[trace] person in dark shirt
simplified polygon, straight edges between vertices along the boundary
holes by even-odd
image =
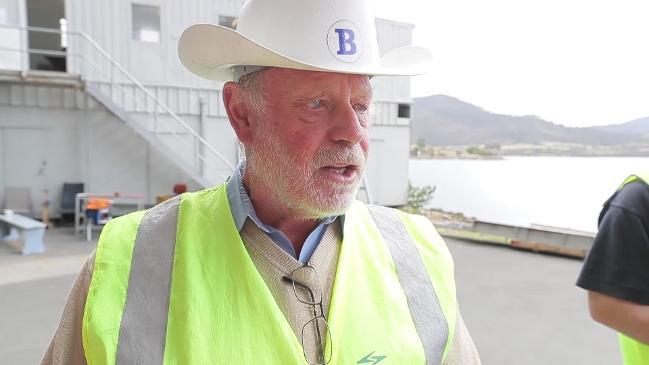
[[[621,345],[626,364],[649,364],[649,297],[649,185],[640,177],[630,177],[616,193],[605,203],[599,218],[599,230],[577,281],[577,286],[587,290],[590,313],[594,320],[614,329],[621,333]]]

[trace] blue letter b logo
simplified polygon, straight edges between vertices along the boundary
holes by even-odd
[[[338,55],[353,55],[356,53],[357,49],[356,45],[354,41],[355,37],[353,30],[349,29],[343,29],[345,28],[338,29],[338,28],[334,30],[338,34],[339,42],[339,49],[337,52]]]

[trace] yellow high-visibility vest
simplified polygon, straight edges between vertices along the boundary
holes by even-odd
[[[225,186],[179,196],[144,212],[135,213],[112,220],[104,229],[99,241],[83,321],[83,341],[85,354],[88,364],[306,364],[300,341],[294,333],[248,254],[235,226],[229,206]],[[391,364],[440,364],[448,352],[455,332],[457,308],[452,259],[443,241],[427,219],[386,208],[369,206],[356,201],[345,216],[342,242],[327,320],[331,335],[327,336],[325,348],[332,353],[330,364],[355,364],[365,359],[368,364],[381,360]]]
[[[625,365],[645,365],[649,364],[649,345],[644,344],[621,333],[620,332],[619,337],[620,346]],[[628,184],[636,181],[640,181],[649,184],[649,173],[641,175],[631,175],[624,181],[618,189],[618,191]]]

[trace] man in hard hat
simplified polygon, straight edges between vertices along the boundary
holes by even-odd
[[[427,51],[416,47],[399,48],[380,58],[369,1],[250,0],[242,9],[236,30],[209,24],[191,26],[183,33],[179,45],[180,60],[192,73],[214,80],[230,69],[236,81],[224,84],[223,102],[235,134],[245,147],[246,159],[227,183],[201,192],[184,194],[148,210],[113,220],[104,229],[96,251],[77,281],[63,315],[63,320],[43,363],[84,362],[95,364],[430,364],[479,364],[479,357],[458,312],[451,257],[444,242],[427,219],[355,201],[369,148],[369,110],[372,98],[371,76],[423,73],[431,58]]]
[[[605,204],[599,218],[599,230],[576,284],[587,290],[590,313],[593,319],[618,331],[622,355],[626,365],[642,365],[649,364],[649,184],[649,174],[631,176],[624,181],[617,191]]]

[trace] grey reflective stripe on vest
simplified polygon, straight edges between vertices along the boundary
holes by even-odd
[[[368,206],[369,210],[383,238],[387,244],[396,267],[396,271],[407,300],[411,316],[424,349],[427,365],[437,365],[441,364],[448,337],[448,324],[440,306],[436,293],[415,243],[411,239],[404,224],[393,209],[377,206]]]
[[[119,335],[116,360],[117,364],[162,364],[164,360],[168,312],[170,296],[172,267],[174,254],[180,197],[179,196],[152,208],[145,213],[139,226],[132,255],[130,274],[125,304],[122,317]]]

